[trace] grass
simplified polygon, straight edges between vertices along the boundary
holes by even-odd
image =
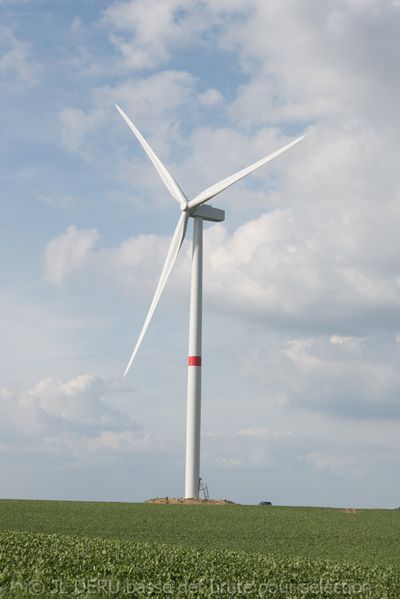
[[[187,548],[157,544],[146,544],[127,541],[26,533],[0,533],[1,544],[0,563],[0,597],[22,599],[31,596],[50,597],[59,596],[74,597],[131,597],[138,598],[151,596],[168,597],[276,597],[288,598],[311,597],[329,598],[342,595],[373,599],[398,599],[399,577],[393,568],[348,564],[338,564],[324,560],[309,560],[302,558],[275,557],[228,551]]]
[[[21,599],[28,596],[51,597],[145,597],[150,595],[160,597],[333,597],[342,596],[373,599],[398,599],[400,595],[400,510],[361,510],[351,514],[337,509],[242,506],[199,506],[76,502],[0,500],[0,597]]]
[[[227,505],[217,506],[200,505],[196,506],[85,502],[0,500],[0,530],[52,533],[90,537],[116,538],[139,542],[172,544],[190,547],[239,551],[316,559],[325,558],[367,564],[400,565],[400,510],[360,510],[355,513],[347,513],[338,509],[289,507],[270,507]]]

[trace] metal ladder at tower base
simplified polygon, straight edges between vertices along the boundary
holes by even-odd
[[[203,495],[203,499],[205,500],[209,500],[209,493],[207,483],[200,478],[199,479],[199,496],[200,498],[202,493]]]

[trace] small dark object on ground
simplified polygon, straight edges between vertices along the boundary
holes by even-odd
[[[257,505],[262,506],[270,506],[273,504],[269,501],[262,501]]]

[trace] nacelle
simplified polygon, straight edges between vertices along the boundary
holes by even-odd
[[[204,204],[196,207],[194,211],[190,212],[190,216],[194,217],[198,216],[203,218],[206,221],[217,222],[221,222],[225,220],[225,211],[220,209],[215,208],[210,205]]]

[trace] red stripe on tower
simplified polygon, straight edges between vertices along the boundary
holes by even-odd
[[[191,366],[201,366],[201,356],[189,356],[188,359],[188,365]]]

